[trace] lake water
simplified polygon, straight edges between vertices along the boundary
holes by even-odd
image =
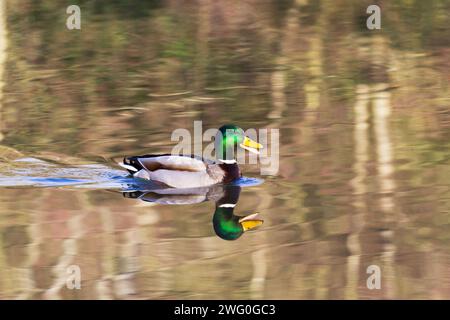
[[[450,299],[450,61],[449,2],[383,1],[381,30],[368,31],[365,25],[367,3],[363,1],[169,1],[94,1],[81,3],[81,30],[66,29],[65,1],[5,1],[0,11],[0,165],[0,298],[43,299],[386,299]],[[234,214],[241,217],[258,211],[265,223],[230,242],[218,237],[213,226],[216,198],[211,195],[224,190],[203,190],[190,196],[191,204],[166,204],[147,201],[162,197],[147,193],[147,184],[129,177],[116,163],[126,155],[170,152],[177,142],[170,139],[173,131],[179,128],[193,129],[195,121],[201,121],[204,130],[232,122],[245,129],[279,129],[279,171],[271,175],[261,175],[259,163],[243,165],[244,178],[236,183],[239,197]],[[380,267],[381,289],[368,289],[367,284],[369,266]],[[75,266],[81,271],[81,290],[67,288],[68,271]],[[182,201],[167,195],[167,202]]]

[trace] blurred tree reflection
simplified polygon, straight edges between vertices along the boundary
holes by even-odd
[[[259,298],[407,298],[450,297],[450,286],[429,280],[431,276],[448,279],[450,228],[449,152],[450,142],[450,55],[449,0],[411,0],[371,1],[350,0],[138,1],[113,0],[79,1],[82,12],[82,30],[68,31],[65,26],[67,1],[6,0],[7,40],[6,60],[0,66],[4,83],[0,108],[0,130],[4,135],[2,150],[8,154],[30,154],[64,161],[75,155],[83,161],[105,161],[124,154],[171,152],[170,134],[174,128],[192,128],[193,120],[203,120],[204,128],[217,127],[226,122],[238,123],[243,127],[275,127],[281,129],[280,172],[253,191],[244,192],[249,208],[273,212],[259,236],[249,237],[247,247],[225,246],[212,239],[206,216],[187,208],[182,220],[173,208],[137,207],[100,193],[38,190],[2,190],[0,197],[0,268],[33,280],[20,292],[38,298],[55,283],[54,271],[61,256],[69,254],[61,239],[73,239],[88,275],[87,290],[77,293],[61,289],[61,297],[128,297],[137,294],[143,297],[248,298],[250,293]],[[365,267],[374,263],[387,268],[385,291],[367,293],[365,285]],[[382,30],[368,31],[365,26],[367,5],[376,4],[382,8]],[[14,297],[19,294],[11,281],[0,276],[0,297]],[[258,174],[255,168],[244,168],[247,174]],[[38,247],[33,257],[27,245]],[[80,234],[74,233],[73,223],[78,223]],[[53,237],[44,241],[43,233]]]

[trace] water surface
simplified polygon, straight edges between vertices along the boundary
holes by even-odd
[[[449,1],[383,1],[382,30],[369,32],[365,27],[366,1],[232,1],[148,1],[82,2],[82,31],[65,29],[65,3],[58,1],[21,1],[21,6],[9,0],[0,14],[9,32],[1,34],[5,55],[0,55],[2,82],[0,113],[0,298],[123,299],[209,299],[333,299],[450,298],[450,102],[449,98],[450,50],[448,21]],[[192,129],[195,120],[202,120],[204,129],[220,127],[223,123],[234,123],[244,128],[280,128],[279,174],[261,177],[258,165],[242,166],[246,178],[234,213],[242,215],[258,212],[264,217],[264,224],[231,242],[218,238],[212,227],[213,200],[185,205],[162,205],[125,197],[122,193],[143,187],[114,164],[125,155],[172,152],[171,132],[178,128]],[[81,266],[82,290],[70,290],[65,287],[66,268],[71,265]],[[379,265],[382,275],[381,290],[369,290],[366,285],[368,266]]]

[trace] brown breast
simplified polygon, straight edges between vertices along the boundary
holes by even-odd
[[[223,182],[225,183],[229,183],[241,177],[241,173],[239,167],[236,163],[230,164],[223,163],[219,165],[222,170],[223,170],[225,174],[224,175]]]

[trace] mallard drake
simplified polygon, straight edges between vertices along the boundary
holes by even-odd
[[[125,168],[134,177],[141,178],[158,182],[173,188],[188,188],[208,186],[220,183],[229,183],[241,177],[241,173],[235,157],[234,149],[239,147],[258,154],[262,146],[260,143],[256,142],[245,136],[244,131],[236,125],[223,125],[218,131],[216,135],[214,144],[216,156],[216,161],[209,160],[190,155],[176,155],[170,154],[148,155],[125,157],[119,165]]]
[[[236,185],[215,185],[215,186],[196,188],[178,189],[171,188],[163,189],[157,189],[149,191],[140,191],[124,192],[124,197],[137,199],[148,202],[169,205],[185,205],[198,203],[206,201],[215,201],[215,209],[212,220],[215,233],[221,238],[225,240],[236,240],[247,231],[255,228],[263,224],[263,218],[257,213],[250,214],[245,216],[238,216],[234,214],[234,209],[239,199],[241,187]]]

